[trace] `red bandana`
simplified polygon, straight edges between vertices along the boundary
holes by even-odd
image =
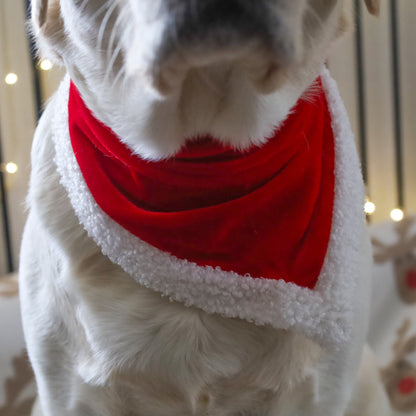
[[[106,214],[133,234],[159,249],[202,266],[219,267],[224,270],[270,279],[281,279],[312,289],[316,284],[326,255],[331,229],[334,194],[334,140],[327,102],[319,79],[313,99],[299,101],[292,113],[271,139],[262,148],[255,147],[245,152],[239,152],[220,144],[208,137],[189,142],[186,148],[173,158],[152,163],[133,155],[111,130],[96,119],[85,105],[75,86],[71,83],[69,101],[69,128],[73,150],[87,185],[96,202]]]

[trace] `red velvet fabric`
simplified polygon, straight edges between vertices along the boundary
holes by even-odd
[[[326,254],[331,229],[334,193],[334,141],[329,111],[321,84],[318,79],[311,99],[300,100],[287,119],[264,146],[240,152],[220,144],[210,137],[202,137],[188,142],[186,147],[173,158],[156,162],[146,161],[135,155],[121,142],[113,132],[94,117],[83,101],[75,86],[71,83],[69,101],[69,130],[74,153],[91,194],[104,212],[130,232],[150,244],[181,259],[187,259],[202,266],[213,266],[242,275],[249,274],[254,278],[279,279],[312,289],[316,285]]]

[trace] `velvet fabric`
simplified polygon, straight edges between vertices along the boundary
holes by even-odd
[[[334,141],[328,105],[319,79],[305,98],[301,98],[286,120],[262,147],[254,147],[246,151],[238,151],[223,145],[211,137],[200,137],[189,140],[184,148],[174,157],[160,161],[146,161],[131,152],[110,129],[97,120],[85,104],[75,86],[71,82],[68,106],[69,132],[74,153],[85,181],[95,201],[107,215],[137,237],[159,249],[202,266],[210,266],[258,278],[282,280],[310,289],[315,287],[325,259],[331,230],[334,199]]]

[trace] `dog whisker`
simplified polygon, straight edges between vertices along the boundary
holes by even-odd
[[[110,61],[111,54],[112,54],[115,48],[114,44],[117,36],[118,35],[117,30],[118,29],[120,25],[122,20],[120,16],[119,14],[112,28],[108,43],[107,56],[107,61]]]
[[[110,77],[113,72],[113,67],[122,50],[122,46],[120,42],[119,42],[117,46],[115,47],[111,56],[107,64],[107,69],[103,79],[104,86],[105,85],[109,82]],[[117,74],[123,69],[122,65],[119,70],[118,69]],[[117,77],[116,77],[114,81],[116,80]],[[113,82],[113,86],[115,82]]]
[[[110,86],[111,89],[115,88],[116,85],[119,84],[120,80],[120,78],[124,76],[123,81],[125,81],[126,80],[125,75],[125,70],[124,66],[121,66],[115,74],[114,72],[114,78],[111,83]],[[120,52],[119,50],[118,55],[121,51],[121,47],[120,46]],[[125,88],[121,87],[121,91],[122,90]],[[106,75],[107,77],[107,74]]]
[[[108,8],[108,5],[109,1],[107,0],[92,14],[91,18],[91,21],[95,21],[98,17],[99,16]],[[87,1],[88,3],[88,0]]]
[[[105,32],[106,29],[111,17],[117,6],[117,3],[114,2],[114,3],[110,5],[103,18],[98,32],[96,46],[97,50],[101,50],[102,49]]]
[[[107,52],[107,58],[106,69],[103,80],[104,84],[109,81],[109,78],[112,73],[114,73],[114,68],[113,67],[117,59],[122,51],[122,43],[120,37],[117,38],[117,28],[121,25],[122,21],[121,15],[119,14],[113,26],[108,43]],[[116,39],[117,39],[117,43],[116,44]]]
[[[307,5],[306,8],[306,14],[312,17],[319,26],[322,27],[324,22],[323,21],[322,19],[313,8],[309,5]]]
[[[89,0],[83,0],[80,6],[79,10],[80,14],[84,14],[83,13]]]

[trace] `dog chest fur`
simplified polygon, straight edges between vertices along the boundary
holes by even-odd
[[[37,130],[32,153],[33,170],[29,197],[30,213],[23,242],[21,259],[22,307],[25,334],[38,385],[43,416],[178,415],[274,415],[343,416],[349,402],[364,341],[368,311],[368,248],[361,205],[363,190],[358,161],[346,116],[332,80],[324,69],[322,76],[333,118],[333,129],[336,142],[336,187],[333,228],[325,264],[316,289],[309,291],[278,282],[261,287],[251,279],[233,291],[235,277],[232,273],[205,269],[188,262],[182,262],[134,238],[96,208],[77,167],[68,137],[67,119],[68,77],[47,108]],[[201,55],[180,39],[168,55],[161,56],[157,43],[158,33],[174,15],[168,12],[175,2],[119,0],[110,4],[92,0],[34,0],[34,30],[42,46],[62,61],[96,117],[112,128],[133,152],[151,160],[169,157],[183,145],[185,138],[207,133],[239,149],[263,143],[318,74],[332,40],[342,28],[343,1],[299,0],[270,2],[270,11],[285,22],[275,39],[293,44],[290,71],[273,65],[273,56],[263,37],[246,38],[240,27],[232,25],[226,30],[239,41],[226,63],[223,50],[207,52],[208,68],[192,67]],[[221,40],[221,29],[212,29],[209,40],[214,39]],[[244,12],[245,1],[233,0],[233,5]],[[204,281],[207,285],[194,285],[191,277]],[[219,6],[218,0],[205,0]],[[375,8],[377,1],[366,1]]]
[[[38,131],[33,152],[37,167],[32,177],[30,200],[32,212],[27,226],[23,259],[36,259],[32,247],[42,247],[41,253],[49,253],[54,262],[37,257],[35,264],[22,264],[27,281],[24,286],[44,285],[30,292],[35,294],[35,313],[25,324],[27,337],[39,337],[38,328],[43,328],[45,340],[60,333],[62,337],[54,347],[57,357],[53,368],[70,373],[72,382],[59,388],[66,390],[81,381],[90,385],[78,398],[78,406],[86,406],[81,397],[108,394],[108,384],[116,386],[107,405],[116,406],[119,392],[135,398],[133,408],[144,396],[153,398],[146,405],[159,402],[157,389],[153,387],[161,373],[172,400],[169,405],[176,409],[184,407],[183,400],[197,406],[202,395],[217,411],[230,412],[229,408],[253,406],[266,394],[276,406],[283,406],[286,400],[278,400],[285,388],[279,387],[286,371],[294,383],[316,384],[312,369],[321,355],[317,344],[307,340],[306,335],[319,341],[336,359],[319,378],[321,394],[325,391],[325,383],[332,384],[349,361],[343,345],[363,336],[364,325],[360,324],[358,332],[353,332],[355,316],[350,306],[360,288],[356,279],[366,268],[357,257],[354,263],[337,244],[346,240],[336,234],[342,232],[335,213],[333,238],[327,256],[343,253],[341,259],[347,272],[341,286],[331,284],[332,273],[339,275],[337,260],[326,266],[321,293],[309,302],[322,305],[324,297],[328,303],[313,316],[313,309],[307,309],[307,295],[299,292],[294,295],[279,281],[271,295],[277,310],[262,308],[256,317],[254,307],[231,311],[217,301],[218,312],[233,317],[255,320],[268,325],[257,327],[243,321],[204,314],[198,309],[184,308],[137,283],[114,262],[109,261],[79,223],[73,208],[88,230],[88,223],[83,216],[87,212],[97,220],[95,207],[78,205],[87,192],[82,192],[82,181],[70,184],[71,175],[80,175],[75,164],[66,163],[75,159],[71,156],[66,123],[66,106],[68,81],[64,81],[52,111],[48,109]],[[148,262],[153,258],[146,250],[146,258],[140,260],[140,274],[128,273],[138,280],[146,278],[145,284],[158,291],[160,282],[154,275],[155,266]],[[359,211],[362,194],[359,175],[346,181],[339,175],[337,180],[338,189],[355,193],[355,214]],[[353,149],[353,142],[347,125],[335,123],[335,134],[344,134],[336,145]],[[346,200],[338,197],[335,212],[352,219],[357,218]],[[120,233],[108,219],[103,228],[110,230],[109,241],[114,254],[114,242],[110,238]],[[190,302],[177,292],[177,283],[164,294],[175,300]],[[344,150],[340,155],[346,156],[345,163],[338,159],[341,166],[358,162],[355,154]],[[285,329],[294,328],[298,334],[273,330],[272,326]],[[328,97],[333,106],[340,105],[336,95]],[[43,127],[51,124],[55,127],[44,136]],[[35,280],[38,274],[51,277],[40,282]],[[354,240],[365,242],[363,236],[355,235]],[[221,383],[231,384],[226,393]],[[294,315],[293,307],[305,310]],[[55,317],[52,327],[46,323],[51,321],[51,313]],[[347,244],[357,248],[357,244],[348,239]],[[43,303],[47,298],[55,300],[53,304]],[[333,83],[324,71],[327,84]],[[24,305],[34,303],[32,299],[24,301]],[[213,299],[218,298],[218,290],[213,292]],[[210,295],[205,289],[203,295],[205,299]],[[169,278],[175,279],[174,273],[170,271]],[[308,387],[309,394],[317,391]],[[302,298],[301,304],[292,300]],[[129,253],[128,247],[120,252]],[[55,171],[55,161],[60,169]],[[240,351],[235,355],[237,345]]]

